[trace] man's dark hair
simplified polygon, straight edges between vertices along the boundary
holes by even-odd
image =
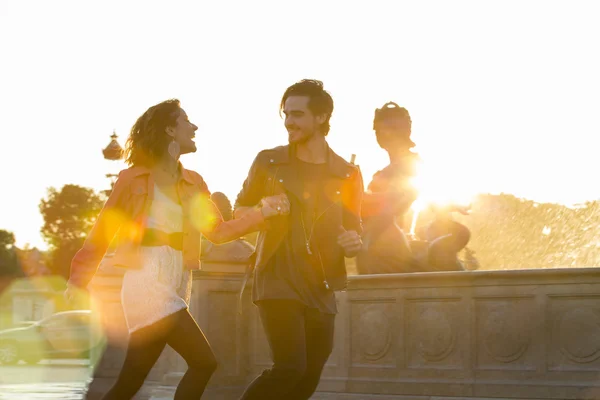
[[[320,115],[325,115],[325,120],[320,127],[320,131],[325,137],[329,133],[330,127],[330,120],[334,107],[333,100],[330,94],[325,90],[322,81],[310,79],[303,79],[287,88],[282,98],[280,105],[280,115],[284,108],[286,100],[291,96],[304,96],[309,97],[308,108],[315,116]]]

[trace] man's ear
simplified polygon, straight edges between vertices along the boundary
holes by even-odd
[[[321,114],[316,116],[316,121],[318,124],[319,125],[323,124],[326,120],[326,114]]]

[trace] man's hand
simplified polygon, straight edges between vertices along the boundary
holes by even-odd
[[[343,249],[346,257],[350,258],[356,256],[362,247],[362,241],[360,237],[356,231],[347,231],[342,227],[340,227],[340,233],[337,239],[337,242]]]

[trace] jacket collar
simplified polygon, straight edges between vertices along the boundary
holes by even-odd
[[[350,164],[332,150],[328,144],[326,144],[327,148],[327,163],[329,171],[333,174],[342,178],[346,178],[350,176],[351,170]],[[270,155],[270,159],[269,162],[274,165],[284,165],[289,164],[292,158],[295,157],[295,146],[286,145],[275,148]]]
[[[137,166],[131,168],[131,173],[134,178],[139,176],[146,175],[151,175],[151,169],[147,167],[143,166]],[[189,170],[185,169],[180,161],[178,164],[178,168],[181,173],[181,176],[183,180],[190,184],[194,184],[195,182],[193,179],[192,175]]]

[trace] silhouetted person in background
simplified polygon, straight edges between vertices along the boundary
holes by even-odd
[[[392,101],[375,110],[373,128],[379,146],[387,152],[390,162],[388,166],[375,173],[363,198],[362,215],[364,226],[363,240],[364,246],[357,259],[357,269],[360,274],[410,272],[422,269],[412,256],[408,239],[403,231],[409,227],[405,215],[417,197],[417,192],[411,182],[416,173],[416,167],[420,157],[412,151],[415,144],[411,139],[412,122],[408,111]]]
[[[221,192],[215,192],[211,194],[211,199],[215,205],[216,205],[220,212],[224,221],[228,221],[233,219],[233,208],[231,202],[225,194]]]
[[[408,110],[392,102],[388,102],[375,111],[373,126],[378,144],[389,154],[390,164],[374,175],[363,198],[362,215],[365,227],[363,237],[364,246],[357,258],[357,269],[360,274],[371,274],[428,271],[449,271],[464,270],[463,266],[457,256],[458,252],[464,249],[470,238],[470,232],[467,227],[455,221],[452,217],[453,212],[467,213],[467,208],[454,205],[443,206],[429,205],[428,210],[432,217],[432,222],[418,230],[418,237],[407,237],[405,231],[410,228],[406,215],[418,195],[417,190],[412,184],[420,158],[412,149],[416,146],[411,139],[412,123]]]

